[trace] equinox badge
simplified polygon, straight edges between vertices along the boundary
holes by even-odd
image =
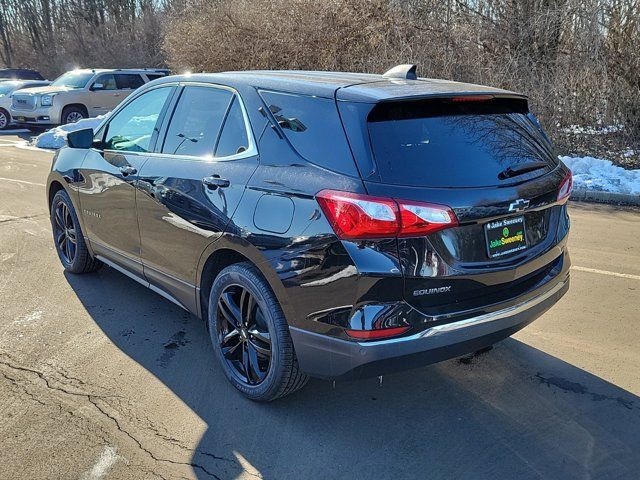
[[[413,293],[414,296],[421,296],[425,295],[438,294],[448,292],[450,292],[452,287],[450,286],[442,286],[444,287],[434,288],[424,289],[418,290],[414,290]]]

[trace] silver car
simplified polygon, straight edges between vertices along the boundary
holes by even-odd
[[[48,81],[26,80],[8,80],[0,82],[0,131],[9,128],[12,120],[10,112],[11,106],[11,94],[15,91],[27,88],[47,86],[51,83]]]
[[[12,93],[12,106],[10,112],[17,124],[28,127],[48,127],[61,124],[73,123],[81,119],[105,114],[110,111],[137,88],[152,80],[165,76],[169,71],[160,69],[78,69],[63,74],[48,86],[20,90]]]

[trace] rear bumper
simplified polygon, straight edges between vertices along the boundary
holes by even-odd
[[[311,376],[334,379],[348,379],[375,376],[425,365],[467,354],[491,345],[513,334],[527,325],[540,316],[558,301],[569,289],[569,276],[567,272],[542,291],[524,301],[503,309],[453,322],[434,326],[410,336],[373,342],[357,342],[344,340],[292,327],[290,330],[301,369]]]

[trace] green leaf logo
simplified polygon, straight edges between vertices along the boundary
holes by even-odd
[[[508,237],[509,235],[509,229],[506,227],[504,227],[502,233],[503,233],[503,237]]]

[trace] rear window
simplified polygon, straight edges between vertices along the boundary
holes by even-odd
[[[259,91],[262,97],[287,138],[298,154],[310,162],[334,171],[357,177],[354,160],[348,145],[336,105],[335,100],[326,98],[268,91]]]
[[[528,111],[525,100],[496,98],[482,101],[455,101],[444,99],[382,103],[373,108],[368,117],[368,130],[375,159],[382,182],[401,185],[433,187],[471,187],[492,186],[513,183],[537,177],[555,167],[556,162],[551,145],[533,117]],[[503,179],[499,177],[508,167],[545,162],[548,166],[524,174]]]

